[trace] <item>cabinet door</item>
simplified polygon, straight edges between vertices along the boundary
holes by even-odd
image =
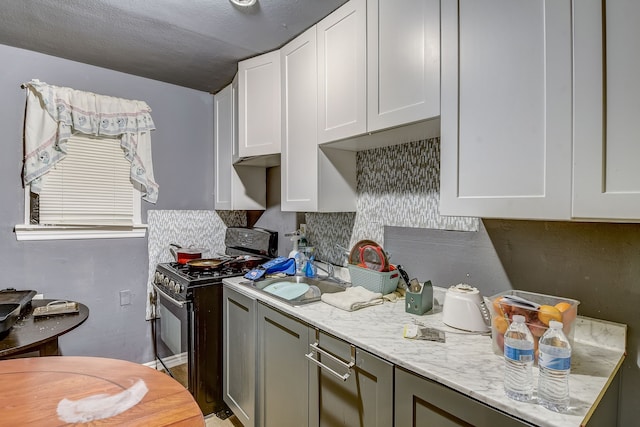
[[[232,157],[232,163],[235,164],[240,159],[239,148],[239,106],[238,73],[236,73],[232,82],[232,99],[233,105],[232,109],[233,115],[233,128]]]
[[[280,153],[281,141],[280,57],[279,49],[238,63],[239,85],[239,156],[243,157],[274,154]]]
[[[572,86],[571,0],[535,0],[515,2],[511,0],[461,0],[441,3],[442,46],[441,143],[441,182],[440,215],[450,215],[534,219],[569,219],[571,214]]]
[[[367,131],[373,131],[393,127],[434,117],[440,115],[440,21],[439,0],[369,0],[367,4],[367,74],[368,109]]]
[[[214,165],[215,187],[214,209],[219,210],[264,210],[266,206],[266,172],[265,168],[232,165],[237,155],[238,146],[237,137],[237,83],[234,78],[234,83],[226,87],[214,96]]]
[[[433,426],[444,427],[490,427],[498,426],[502,427],[523,426],[527,424],[510,417],[446,387],[435,382],[420,377],[396,367],[395,372],[395,427],[429,427]]]
[[[617,1],[583,0],[574,3],[575,40],[574,44],[575,66],[575,119],[573,216],[577,218],[627,220],[640,220],[640,169],[637,164],[640,159],[640,82],[640,52],[636,44],[640,38],[640,3],[636,1]]]
[[[305,356],[309,342],[307,326],[300,322],[260,303],[258,307],[259,371],[259,401],[260,425],[267,427],[298,427],[308,425],[308,373],[307,360]]]
[[[366,0],[351,0],[317,24],[318,62],[318,143],[337,140],[365,133],[366,127]]]
[[[283,141],[281,157],[281,207],[282,211],[313,212],[324,212],[355,211],[356,195],[356,152],[340,151],[324,147],[320,149],[317,144],[317,66],[316,27],[312,27],[281,49],[283,117]]]
[[[232,209],[232,199],[231,194],[233,166],[231,161],[233,148],[233,129],[234,125],[233,110],[233,90],[232,85],[228,85],[214,96],[214,149],[215,203],[214,208],[220,210],[228,210]]]
[[[223,291],[223,325],[224,329],[223,356],[223,380],[224,400],[244,427],[249,427],[255,425],[256,389],[256,339],[257,301],[224,286]]]
[[[351,370],[351,374],[345,382],[324,367],[310,365],[309,374],[310,381],[309,414],[309,427],[348,427],[355,426],[366,427],[371,426],[384,427],[393,426],[393,365],[345,342],[320,331],[312,330],[316,335],[316,343],[323,350],[346,363],[355,358],[355,365]],[[334,362],[330,357],[324,356],[320,353],[315,356],[320,363],[339,374],[347,372],[344,365]]]
[[[318,190],[317,104],[317,71],[316,28],[315,25],[281,49],[283,120],[283,141],[281,157],[281,210],[286,211],[313,212],[317,211]]]

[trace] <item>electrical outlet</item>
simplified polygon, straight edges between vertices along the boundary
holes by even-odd
[[[123,290],[119,292],[120,298],[120,306],[130,305],[131,303],[131,291],[129,290]]]

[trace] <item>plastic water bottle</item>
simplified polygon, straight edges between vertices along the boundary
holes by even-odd
[[[504,357],[505,361],[504,384],[505,393],[509,398],[520,401],[526,401],[531,399],[533,395],[533,378],[532,369],[534,358],[534,340],[532,335],[525,323],[525,317],[521,315],[514,315],[511,324],[505,333],[504,338]]]
[[[539,403],[546,408],[556,412],[566,412],[569,405],[569,380],[572,350],[569,341],[563,332],[563,323],[551,320],[549,324],[549,329],[544,333],[539,342],[539,348],[540,352],[538,362],[539,369],[538,398]]]

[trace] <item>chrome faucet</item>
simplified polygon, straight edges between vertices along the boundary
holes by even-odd
[[[327,266],[326,268],[319,265],[318,266],[318,262],[314,260],[315,261],[312,261],[313,265],[318,269],[323,271],[327,274],[326,278],[334,278],[335,272],[335,270],[333,264],[326,262],[322,263]]]
[[[318,261],[314,260],[315,261],[311,261],[316,268],[326,273],[325,277],[318,276],[318,279],[323,280],[327,280],[332,281],[338,283],[342,285],[347,285],[349,283],[335,276],[335,269],[332,263],[328,262],[322,262],[326,267],[319,265]]]

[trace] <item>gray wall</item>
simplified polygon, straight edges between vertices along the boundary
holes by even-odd
[[[258,212],[259,217],[255,223],[255,227],[260,227],[278,232],[278,256],[288,256],[293,246],[290,236],[286,238],[285,234],[293,232],[297,230],[304,219],[304,215],[296,212],[282,212],[280,203],[281,199],[281,167],[277,166],[266,169],[267,177],[267,209],[263,212]]]
[[[62,354],[104,356],[143,362],[152,360],[150,325],[144,320],[147,276],[147,238],[62,241],[17,242],[13,230],[14,225],[23,222],[24,200],[21,175],[23,123],[26,94],[19,85],[34,78],[58,86],[66,86],[105,95],[146,101],[152,109],[152,116],[157,128],[152,134],[153,157],[155,177],[160,187],[159,200],[155,206],[143,201],[143,221],[148,209],[213,209],[213,98],[210,94],[28,51],[0,45],[0,61],[3,65],[0,71],[0,127],[3,131],[3,154],[0,158],[0,190],[2,197],[0,208],[0,288],[34,289],[50,298],[77,300],[90,307],[90,316],[84,324],[60,339]],[[119,291],[127,289],[132,291],[132,304],[127,306],[119,306]]]

